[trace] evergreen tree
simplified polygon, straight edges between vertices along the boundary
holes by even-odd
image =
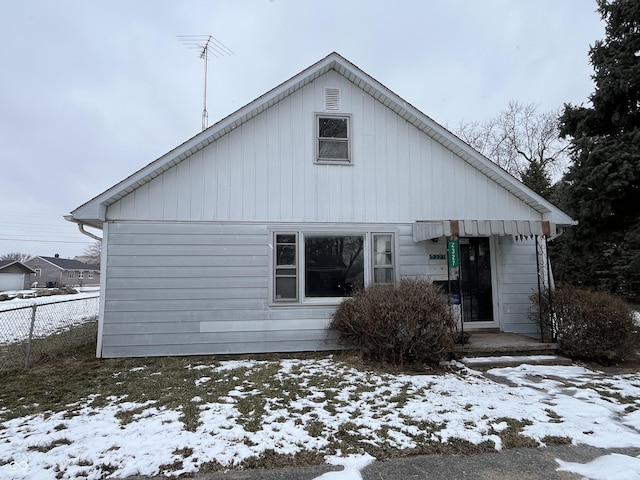
[[[579,223],[559,239],[553,251],[560,279],[571,283],[604,289],[621,294],[634,301],[640,301],[640,0],[598,0],[598,11],[606,23],[605,40],[597,41],[590,50],[590,62],[594,70],[595,91],[589,98],[591,107],[566,105],[560,120],[560,134],[571,139],[573,163],[561,184],[562,195],[561,204]]]

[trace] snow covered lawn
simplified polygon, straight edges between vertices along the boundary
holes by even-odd
[[[129,475],[174,475],[201,470],[261,465],[265,459],[281,458],[280,464],[328,459],[336,465],[336,459],[363,452],[379,460],[398,450],[407,453],[496,450],[516,446],[542,446],[548,443],[581,443],[602,448],[640,446],[640,374],[609,375],[577,366],[524,366],[491,370],[485,374],[457,365],[441,375],[396,375],[367,371],[331,357],[315,359],[252,360],[212,361],[208,359],[131,359],[114,363],[119,369],[98,360],[82,384],[85,392],[55,392],[45,379],[33,379],[43,391],[39,400],[32,385],[27,396],[13,398],[21,393],[0,393],[0,478],[31,479],[125,477]],[[23,402],[21,407],[8,407]]]

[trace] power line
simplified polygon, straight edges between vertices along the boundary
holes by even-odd
[[[52,243],[76,244],[88,244],[95,243],[92,241],[81,241],[59,240],[41,240],[21,238],[6,238],[0,237],[0,241],[14,241],[29,242]]]

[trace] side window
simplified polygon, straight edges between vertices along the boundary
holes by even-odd
[[[391,284],[395,282],[393,242],[393,234],[373,234],[373,282],[377,284]]]
[[[275,301],[297,301],[298,297],[297,258],[297,234],[293,233],[275,234],[275,259],[274,263],[275,267],[275,274],[274,291]]]
[[[350,116],[337,116],[317,115],[317,154],[316,161],[322,163],[351,163],[350,146]]]

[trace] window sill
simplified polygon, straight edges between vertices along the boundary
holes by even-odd
[[[332,297],[328,298],[306,299],[302,301],[283,302],[278,302],[272,301],[269,305],[269,307],[284,308],[292,308],[315,307],[328,307],[337,306],[341,304],[344,299],[352,297]]]
[[[353,164],[351,161],[347,160],[332,160],[318,159],[314,161],[314,164],[319,165],[335,165],[348,166],[352,166]]]

